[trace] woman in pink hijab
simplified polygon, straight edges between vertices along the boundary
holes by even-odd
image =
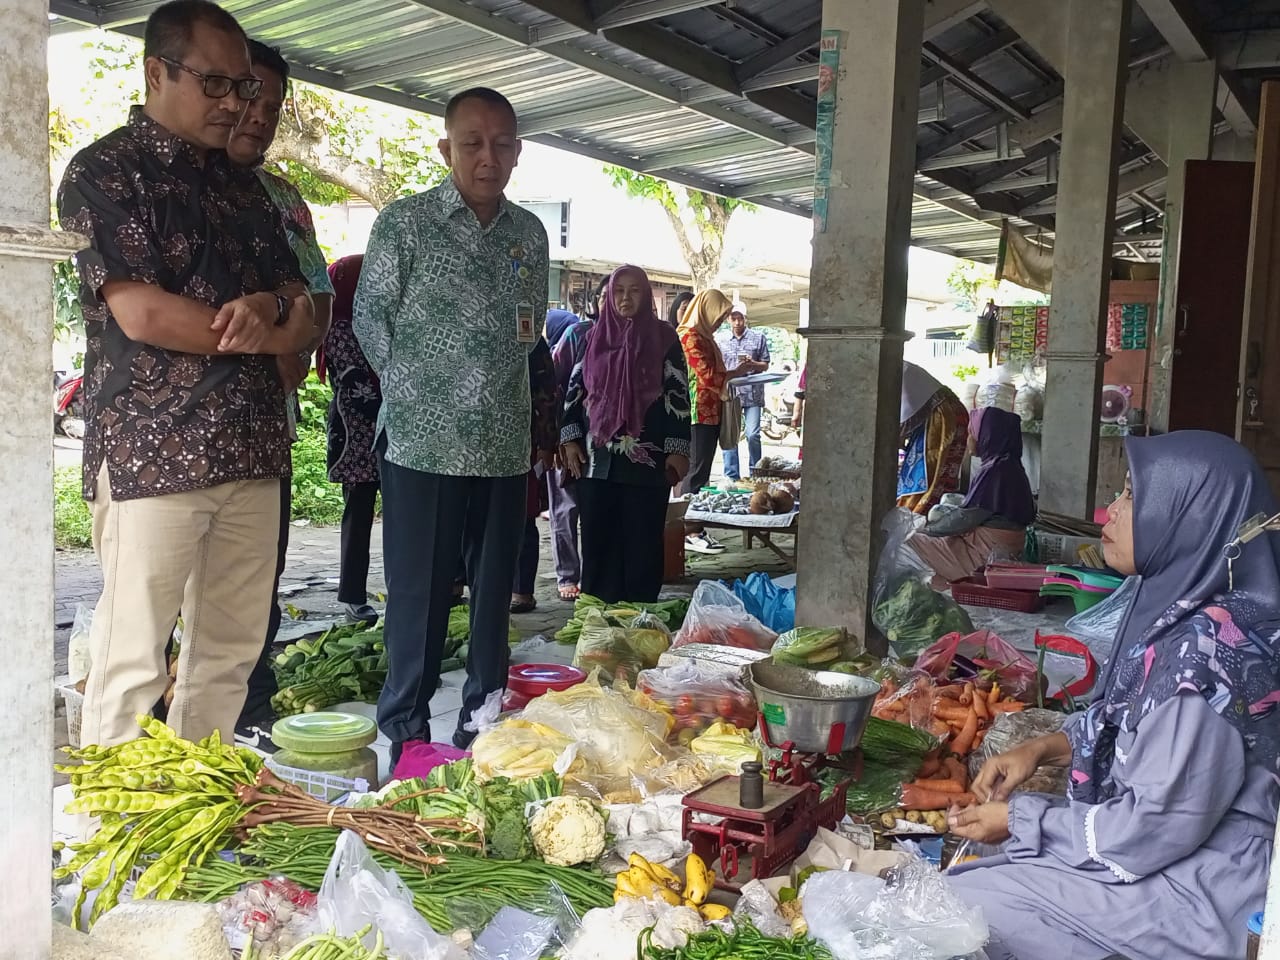
[[[575,479],[582,527],[582,591],[608,603],[655,601],[663,583],[663,539],[670,489],[687,473],[690,438],[690,406],[686,362],[676,332],[656,315],[650,280],[641,268],[623,265],[610,276],[598,319],[589,330],[583,357],[571,372],[561,429],[561,454],[566,470]]]

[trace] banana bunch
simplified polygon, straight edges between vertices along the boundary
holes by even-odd
[[[614,897],[615,903],[625,898],[640,899],[658,899],[671,905],[688,907],[698,912],[703,919],[709,922],[726,919],[732,911],[726,906],[704,902],[716,883],[714,874],[696,853],[690,853],[685,862],[686,879],[683,884],[678,876],[664,865],[652,863],[638,853],[632,853],[628,860],[629,869],[617,876]]]

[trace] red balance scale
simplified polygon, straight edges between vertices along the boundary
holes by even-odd
[[[863,756],[860,747],[839,753],[845,734],[845,723],[833,724],[827,742],[829,753],[799,751],[792,740],[774,743],[764,711],[757,715],[764,744],[782,751],[780,758],[770,760],[759,806],[743,807],[743,776],[725,776],[683,797],[683,836],[707,865],[720,864],[716,874],[716,888],[737,892],[742,886],[738,875],[749,870],[751,880],[774,876],[804,850],[821,826],[832,830],[845,817],[847,789],[862,776]],[[815,773],[826,767],[847,773],[825,801]]]

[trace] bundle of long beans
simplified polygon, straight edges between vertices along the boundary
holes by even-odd
[[[278,822],[286,822],[298,827],[316,827],[323,826],[349,829],[357,833],[370,849],[386,851],[402,861],[428,868],[445,862],[441,856],[427,853],[423,847],[438,850],[484,850],[483,831],[473,822],[458,818],[425,819],[411,812],[376,806],[353,809],[335,807],[309,795],[296,786],[281,779],[264,767],[257,773],[254,785],[242,784],[236,787],[236,797],[252,810],[242,819],[248,828]],[[474,836],[474,840],[458,839],[463,836]]]
[[[375,849],[372,854],[381,867],[395,871],[412,893],[417,911],[440,933],[451,933],[459,924],[450,917],[448,905],[455,897],[464,900],[469,913],[489,917],[503,906],[530,902],[544,894],[551,882],[557,885],[580,914],[592,908],[612,905],[614,882],[601,874],[584,869],[552,866],[538,860],[509,861],[486,859],[463,852],[446,854],[429,872]],[[339,831],[328,827],[298,827],[281,822],[254,827],[239,849],[236,862],[214,859],[188,874],[182,890],[186,897],[210,903],[230,894],[246,883],[282,875],[309,889],[319,890],[336,846]]]

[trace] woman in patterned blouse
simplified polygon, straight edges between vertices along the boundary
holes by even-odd
[[[663,584],[664,532],[670,490],[688,470],[690,417],[688,379],[684,355],[674,330],[656,316],[649,277],[639,267],[622,266],[611,277],[598,319],[589,330],[583,357],[571,374],[561,431],[561,455],[567,471],[575,478],[582,526],[583,591],[609,603],[655,601]]]

